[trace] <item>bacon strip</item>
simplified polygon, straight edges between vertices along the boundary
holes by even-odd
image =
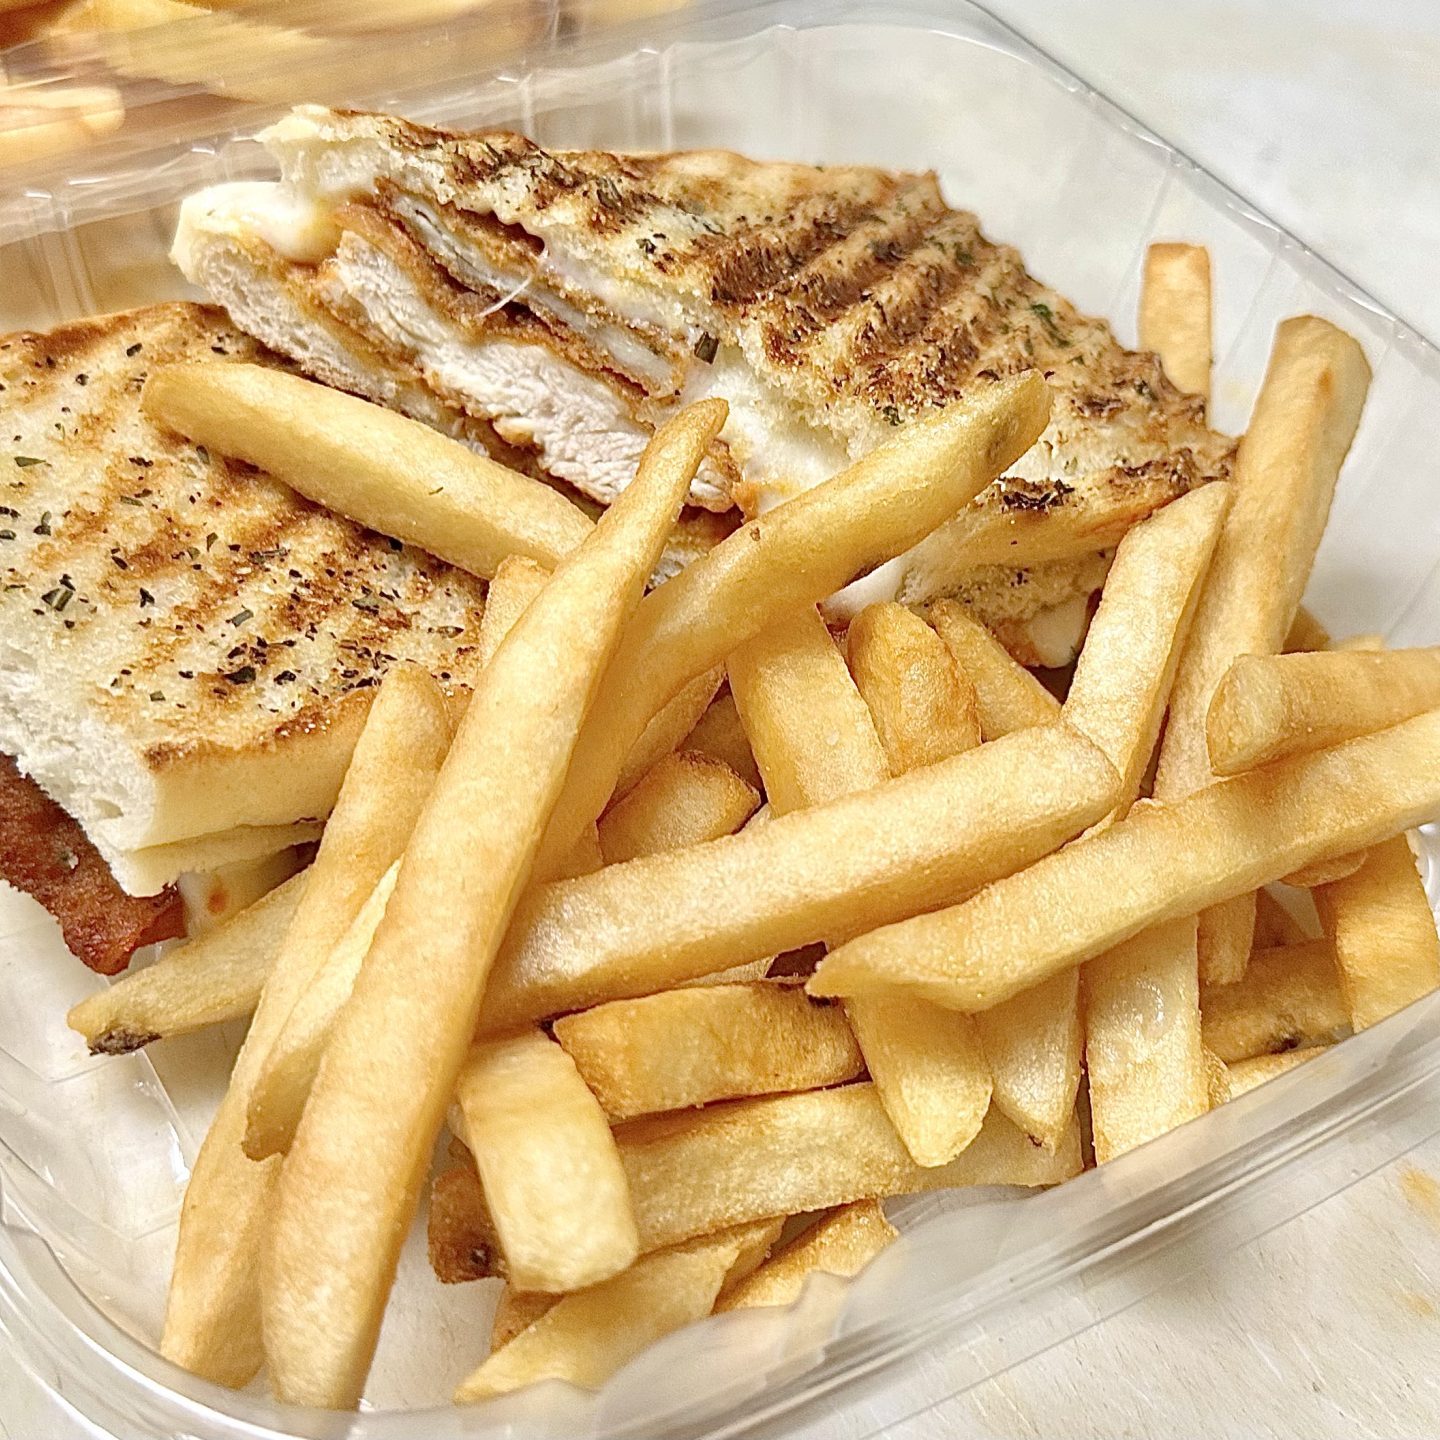
[[[21,774],[12,758],[0,754],[0,878],[30,895],[58,920],[67,947],[91,969],[108,976],[125,969],[136,949],[185,934],[183,901],[173,886],[154,896],[138,897],[125,893],[81,827],[30,778]]]

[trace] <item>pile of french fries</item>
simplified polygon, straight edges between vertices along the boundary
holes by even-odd
[[[78,1006],[70,1019],[94,1050],[114,1053],[243,1015],[254,1019],[186,1194],[163,1340],[166,1356],[224,1385],[243,1385],[263,1366],[284,1401],[347,1408],[360,1402],[401,1248],[428,1186],[430,1259],[441,1281],[503,1280],[490,1346],[456,1396],[467,1402],[553,1377],[595,1387],[654,1339],[713,1312],[789,1302],[813,1271],[853,1275],[895,1237],[881,1200],[949,1186],[1051,1186],[1146,1142],[1371,1025],[1440,985],[1440,944],[1406,831],[1440,812],[1440,651],[1336,646],[1299,604],[1369,381],[1360,347],[1324,320],[1284,322],[1230,483],[1202,487],[1137,525],[1120,545],[1073,676],[1049,690],[958,605],[870,607],[838,639],[815,607],[836,588],[913,545],[1015,462],[1046,426],[1050,397],[1035,373],[998,383],[911,425],[837,477],[747,525],[648,595],[645,585],[725,405],[697,404],[659,431],[624,496],[594,525],[551,492],[381,409],[288,375],[232,363],[157,370],[143,396],[149,413],[198,442],[260,465],[312,498],[489,578],[476,691],[452,698],[411,666],[385,677],[313,865],[225,924]],[[1209,263],[1191,247],[1160,246],[1150,258],[1144,338],[1192,389],[1209,384]],[[448,1158],[432,1179],[430,1158],[448,1125]]]

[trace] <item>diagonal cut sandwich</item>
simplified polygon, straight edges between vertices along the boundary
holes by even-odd
[[[730,402],[730,419],[691,489],[694,506],[752,514],[827,477],[900,424],[981,381],[1038,366],[1055,389],[1054,419],[1040,442],[950,524],[850,594],[852,604],[891,594],[913,604],[950,594],[966,600],[1032,662],[1060,659],[1083,625],[1084,601],[1103,581],[1108,551],[1135,521],[1200,483],[1228,475],[1233,443],[1205,426],[1202,403],[1167,382],[1154,355],[1123,349],[1103,322],[1085,316],[1027,272],[1016,250],[987,240],[973,215],[947,207],[933,175],[756,162],[722,151],[647,156],[548,151],[511,132],[451,133],[380,115],[300,107],[261,136],[281,167],[279,182],[218,185],[185,202],[174,252],[178,265],[245,329],[319,378],[431,420],[438,405],[461,436],[608,503],[625,483],[651,430],[685,402],[716,394]],[[1058,609],[1073,639],[1028,622]]]
[[[393,660],[414,659],[452,688],[472,680],[484,582],[309,504],[272,479],[157,428],[140,411],[140,391],[150,367],[172,360],[275,362],[217,309],[176,303],[0,339],[0,396],[6,423],[0,454],[0,756],[0,827],[0,877],[30,891],[61,920],[68,944],[95,967],[112,973],[137,946],[178,933],[175,878],[261,857],[316,838],[334,800],[375,684]]]

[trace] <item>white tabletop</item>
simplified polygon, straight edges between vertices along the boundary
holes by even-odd
[[[944,1399],[949,1362],[943,1348],[917,1362],[913,1377],[873,1401],[849,1402],[805,1432],[819,1440],[933,1440],[937,1437],[1307,1437],[1433,1437],[1440,1426],[1440,1140],[1434,1140],[1260,1240],[1226,1255],[1074,1338],[963,1394]],[[1293,230],[1432,338],[1440,337],[1440,166],[1440,2],[1427,0],[990,0],[992,8]],[[18,1370],[0,1335],[0,1436],[7,1440],[68,1440],[97,1434]]]

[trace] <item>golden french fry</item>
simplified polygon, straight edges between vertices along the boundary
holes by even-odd
[[[1007,738],[867,791],[682,851],[648,857],[533,890],[518,912],[491,978],[481,1018],[486,1033],[609,1000],[667,989],[679,982],[813,943],[833,934],[851,934],[956,898],[1047,853],[1112,807],[1118,784],[1113,770],[1092,745],[1065,727],[1050,726]]]
[[[1168,803],[1208,783],[1212,775],[1206,743],[1206,715],[1217,685],[1236,656],[1278,652],[1294,620],[1328,515],[1338,473],[1357,427],[1371,374],[1358,342],[1325,321],[1307,315],[1285,321],[1277,329],[1268,370],[1236,459],[1233,502],[1219,541],[1175,681],[1153,794]],[[1254,898],[1241,893],[1200,920],[1199,954],[1202,977],[1219,983],[1242,975],[1253,942]]]
[[[1093,1140],[1097,1162],[1105,1162],[1209,1110],[1211,1081],[1202,1046],[1196,951],[1197,922],[1191,914],[1144,931],[1082,967],[1086,1024],[1086,1060],[1090,1091]]]
[[[847,672],[844,661],[816,607],[806,605],[737,648],[728,661],[731,690],[764,784],[772,814],[782,815],[866,789],[889,777],[890,769],[872,715]]]
[[[975,1028],[991,1083],[991,1099],[1014,1123],[1040,1143],[1053,1145],[1069,1121],[1081,1073],[1075,986],[1056,983],[1040,999],[1058,1008],[1046,1011],[1044,1027],[1036,1028],[1037,1011],[1024,996],[977,1020]],[[932,622],[975,696],[981,736],[989,741],[1025,728],[1049,724],[1060,715],[1060,704],[1004,650],[992,633],[953,602],[941,602],[931,609]],[[985,1102],[975,1088],[972,1099],[981,1106],[980,1120]]]
[[[278,1158],[254,1163],[242,1151],[250,1103],[274,1042],[293,1007],[334,945],[340,941],[374,886],[405,845],[426,788],[450,741],[450,726],[443,693],[419,667],[400,665],[389,670],[377,693],[328,822],[303,895],[272,966],[225,1095],[193,1167],[183,1205],[160,1349],[167,1359],[218,1383],[241,1387],[251,1379],[262,1361],[257,1254],[270,1219],[278,1178]]]
[[[398,860],[383,874],[340,940],[319,963],[270,1046],[262,1072],[252,1085],[243,1148],[253,1161],[288,1151],[338,1013],[349,997],[394,888],[399,868]]]
[[[971,1017],[907,997],[874,996],[849,1002],[844,1009],[885,1109],[910,1155],[923,1167],[943,1166],[962,1153],[980,1133],[992,1097],[992,1080],[987,1057]]]
[[[749,1278],[766,1261],[789,1221],[789,1217],[778,1216],[743,1227],[741,1232],[744,1237],[738,1253],[726,1274],[715,1308],[740,1284]]]
[[[827,596],[867,570],[911,547],[961,508],[1033,443],[1048,422],[1050,395],[1040,375],[1028,371],[909,424],[844,472],[743,526],[646,598],[640,607],[594,704],[536,870],[550,874],[577,834],[605,808],[626,754],[651,718],[686,682],[717,664],[774,620]]]
[[[1159,354],[1165,374],[1176,387],[1209,403],[1212,356],[1211,341],[1212,313],[1210,255],[1203,245],[1157,241],[1147,248],[1139,311],[1139,340],[1141,348]]]
[[[554,1306],[559,1297],[546,1293],[517,1291],[507,1282],[499,1298],[492,1322],[490,1348],[493,1353],[512,1340]]]
[[[373,529],[419,547],[464,570],[488,579],[508,555],[521,554],[551,568],[592,532],[592,522],[556,490],[475,453],[424,424],[342,392],[281,371],[255,365],[195,363],[157,367],[146,382],[141,403],[147,415],[202,444],[260,467],[308,498]]]
[[[1318,935],[1318,925],[1309,928],[1269,890],[1257,891],[1257,917],[1255,949],[1260,950],[1279,946],[1303,944]]]
[[[723,675],[718,668],[691,681],[654,716],[624,762],[615,792],[622,796],[672,751],[708,704]],[[513,555],[501,562],[488,590],[476,649],[482,664],[487,663],[507,633],[549,577],[549,570],[523,555]],[[550,878],[562,878],[599,868],[600,862],[591,826],[585,828],[569,855]],[[598,858],[589,864],[592,853]]]
[[[1209,707],[1206,729],[1210,762],[1216,774],[1231,775],[1294,754],[1325,748],[1350,738],[1384,728],[1440,705],[1440,646],[1426,649],[1305,653],[1279,656],[1245,655],[1237,657],[1218,684]]]
[[[1350,1030],[1350,1011],[1342,991],[1332,941],[1322,939],[1255,950],[1243,978],[1230,984],[1203,986],[1200,999],[1204,1044],[1227,1064],[1301,1046],[1328,1044],[1344,1036]]]
[[[849,1278],[859,1273],[873,1258],[899,1235],[888,1221],[878,1200],[868,1199],[842,1206],[826,1215],[779,1250],[747,1278],[721,1296],[715,1307],[717,1314],[737,1309],[791,1304],[799,1295],[809,1274],[820,1272]]]
[[[973,1018],[993,1083],[993,1103],[1036,1142],[1053,1151],[1068,1131],[1080,1079],[1083,1043],[1077,972],[1062,973]]]
[[[931,627],[909,609],[890,601],[869,606],[852,621],[846,637],[847,661],[857,687],[870,710],[892,773],[901,774],[979,745],[981,736],[976,689]]]
[[[1322,1045],[1262,1055],[1227,1064],[1228,1098],[1233,1099],[1324,1053],[1329,1047]]]
[[[1209,1108],[1213,1109],[1227,1102],[1232,1096],[1232,1090],[1229,1069],[1225,1062],[1206,1046],[1203,1051],[1207,1081],[1207,1096]]]
[[[955,601],[939,601],[929,609],[930,621],[975,689],[982,735],[986,741],[997,739],[1021,729],[1052,723],[1060,714],[1060,704],[1038,680],[1012,659],[992,633]]]
[[[511,554],[502,559],[494,572],[485,597],[485,606],[477,639],[477,657],[482,666],[489,663],[501,643],[533,599],[544,587],[551,575],[550,569],[523,554]]]
[[[1385,637],[1377,632],[1367,632],[1332,641],[1328,648],[1333,653],[1356,652],[1371,652],[1382,651],[1386,649]]]
[[[736,832],[759,807],[759,794],[724,763],[697,752],[685,751],[665,756],[640,783],[609,808],[599,824],[599,845],[605,864],[616,864],[642,856],[681,848]]]
[[[536,1028],[474,1046],[459,1076],[453,1127],[469,1147],[478,1171],[512,1284],[522,1290],[559,1293],[597,1284],[627,1268],[638,1256],[638,1240],[625,1177],[605,1113],[566,1051]]]
[[[691,406],[656,433],[632,481],[575,555],[561,565],[482,671],[447,760],[405,850],[396,887],[349,1001],[339,1015],[283,1169],[263,1271],[265,1352],[275,1393],[285,1401],[340,1408],[355,1405],[363,1388],[405,1233],[417,1203],[426,1164],[474,1032],[491,962],[529,874],[546,818],[561,789],[579,729],[628,616],[643,590],[699,462],[726,415],[722,402]]]
[[[1116,819],[1134,803],[1153,754],[1176,671],[1210,561],[1230,503],[1230,486],[1218,483],[1205,486],[1171,503],[1132,529],[1119,546],[1077,665],[1063,711],[1066,720],[1104,751],[1121,776],[1123,792]]]
[[[559,1379],[594,1389],[654,1341],[709,1314],[729,1272],[756,1226],[743,1226],[644,1257],[629,1269],[602,1284],[563,1297],[510,1342],[494,1352],[468,1377],[455,1394],[456,1403],[468,1403],[512,1391],[544,1379]]]
[[[0,166],[18,165],[92,146],[97,140],[119,129],[126,115],[121,93],[110,86],[7,85],[0,68]]]
[[[1323,651],[1331,646],[1331,635],[1325,627],[1305,606],[1301,604],[1282,646],[1282,652],[1287,654],[1296,652]]]
[[[681,748],[707,754],[725,763],[748,784],[758,790],[764,785],[739,716],[734,697],[727,689],[712,702],[688,737],[682,743]]]
[[[1111,819],[1123,818],[1137,798],[1153,754],[1188,631],[1231,498],[1228,486],[1215,484],[1184,496],[1132,529],[1119,546],[1078,663],[1064,710],[1065,719],[1100,747],[1121,775],[1124,790]],[[1193,937],[1171,927],[1092,961],[1087,967],[1086,1038],[1092,1122],[1097,1154],[1108,1159],[1204,1111],[1206,1071],[1201,1045]],[[981,1025],[1005,1023],[1008,1010],[1066,981],[1062,974],[988,1012]],[[1050,1111],[1054,1124],[1061,1112],[1058,1096]]]
[[[428,1259],[436,1277],[444,1284],[462,1283],[504,1273],[504,1259],[473,1160],[458,1141],[452,1141],[452,1151],[463,1151],[463,1162],[438,1173],[431,1186],[427,1231]]]
[[[1297,888],[1312,889],[1344,878],[1355,873],[1364,863],[1368,852],[1362,851],[1305,866],[1284,877],[1281,883]]]
[[[1333,940],[1341,985],[1355,1030],[1365,1029],[1440,986],[1440,936],[1407,836],[1399,834],[1374,847],[1356,873],[1313,891],[1324,930]],[[1428,763],[1436,769],[1433,750]]]
[[[129,971],[106,989],[88,997],[70,1010],[66,1023],[84,1037],[91,1054],[123,1055],[155,1040],[183,1034],[251,1014],[307,884],[309,871],[302,871],[199,938],[170,951],[147,968]]]
[[[869,789],[889,776],[890,766],[868,706],[817,611],[808,606],[742,646],[730,660],[731,688],[765,783],[773,813],[779,814]],[[908,1001],[860,1001],[845,1010],[888,1115],[917,1163],[938,1166],[953,1158],[977,1135],[990,1102],[990,1079],[973,1025],[965,1018]],[[872,636],[865,675],[872,689],[883,688],[882,674],[895,675],[906,662],[893,650],[894,630]],[[921,715],[892,712],[890,718],[897,747],[915,754]],[[955,697],[959,688],[952,660],[935,686]],[[943,660],[950,658],[931,634]]]
[[[728,1099],[827,1086],[857,1078],[865,1064],[840,1008],[815,1004],[797,985],[761,981],[748,984],[684,988],[633,1000],[614,1001],[555,1021],[553,1032],[610,1118],[616,1121]]]
[[[610,799],[623,797],[665,756],[676,750],[708,708],[724,679],[724,666],[716,665],[686,683],[646,724],[621,764]]]
[[[954,1160],[941,1167],[919,1167],[899,1140],[873,1085],[865,1083],[712,1107],[661,1125],[638,1121],[635,1135],[620,1135],[620,1147],[634,1201],[643,1252],[761,1216],[795,1214],[861,1199],[972,1185],[1048,1186],[1080,1172],[1078,1124],[1053,1154],[1040,1149],[998,1112],[990,1112],[978,1137]]]
[[[1440,740],[1440,710],[1369,736],[1211,785],[1175,803],[1138,808],[1110,829],[1085,838],[992,885],[962,904],[877,930],[831,952],[806,986],[815,995],[904,992],[966,1010],[985,1009],[1076,963],[1102,953],[1153,925],[1192,914],[1234,895],[1248,893],[1309,862],[1363,848],[1440,813],[1440,768],[1432,763]]]

